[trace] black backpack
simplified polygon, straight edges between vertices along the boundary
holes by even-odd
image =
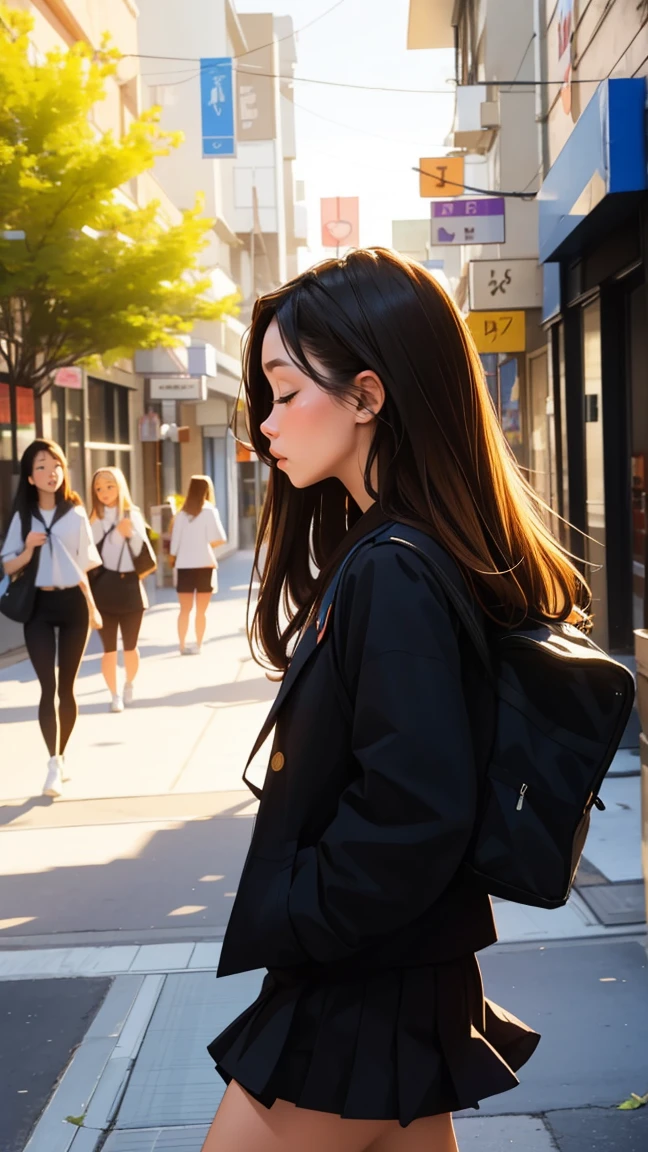
[[[489,757],[475,829],[465,863],[487,893],[515,902],[545,908],[558,908],[567,902],[588,831],[592,806],[605,810],[597,794],[622,737],[634,700],[634,680],[630,670],[610,657],[576,627],[565,623],[542,623],[501,632],[489,640],[477,618],[465,582],[448,554],[426,534],[399,524],[391,524],[374,535],[363,538],[348,553],[325,592],[317,617],[318,633],[325,628],[343,572],[360,549],[387,543],[403,544],[423,556],[479,654],[493,682],[496,694],[495,736]]]

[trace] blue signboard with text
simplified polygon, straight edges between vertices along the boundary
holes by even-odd
[[[236,153],[235,136],[235,115],[233,86],[232,57],[224,58],[203,58],[200,62],[201,107],[202,119],[202,154],[204,158],[234,157]]]

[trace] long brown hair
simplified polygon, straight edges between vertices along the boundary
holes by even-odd
[[[500,624],[511,625],[531,616],[562,620],[591,601],[586,582],[545,523],[546,506],[523,477],[497,419],[474,343],[457,307],[428,271],[388,250],[375,248],[354,251],[341,260],[328,260],[256,301],[244,355],[243,375],[252,448],[271,469],[255,554],[260,589],[250,634],[252,643],[275,668],[286,669],[290,643],[308,619],[330,566],[360,510],[337,479],[329,479],[299,491],[277,467],[260,427],[271,411],[272,391],[262,368],[262,343],[269,324],[275,319],[289,355],[323,390],[340,399],[354,395],[354,380],[362,371],[374,371],[386,389],[365,471],[365,488],[388,517],[421,528],[437,540],[453,557],[485,612]],[[371,483],[373,464],[377,465],[377,491]],[[267,553],[261,571],[260,552],[266,545]]]
[[[188,516],[195,517],[200,513],[206,501],[215,504],[215,497],[213,485],[211,478],[205,475],[194,475],[191,478],[185,500],[182,509]]]
[[[92,478],[91,489],[91,499],[92,505],[90,517],[91,522],[103,518],[106,506],[99,501],[96,491],[96,481],[100,475],[107,474],[111,476],[117,487],[118,493],[117,507],[118,511],[118,519],[122,519],[125,511],[129,511],[134,507],[126,477],[121,469],[113,466],[106,466],[96,470]]]

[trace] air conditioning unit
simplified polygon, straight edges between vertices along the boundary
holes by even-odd
[[[485,101],[480,104],[480,113],[481,127],[484,129],[489,129],[493,130],[498,129],[501,125],[499,104],[494,101]]]

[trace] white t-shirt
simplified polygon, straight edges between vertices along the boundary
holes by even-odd
[[[104,567],[113,571],[132,572],[134,568],[129,548],[121,534],[115,530],[118,519],[118,508],[104,508],[102,519],[92,520],[91,527],[95,544],[99,544],[105,534],[105,539],[101,552]],[[133,534],[129,541],[133,554],[138,556],[141,551],[146,533],[146,525],[138,508],[132,508],[129,514],[133,530]]]
[[[182,510],[175,516],[170,547],[170,552],[176,559],[176,568],[218,568],[211,542],[226,542],[227,538],[217,510],[212,504],[205,504],[198,516],[190,517]]]
[[[43,522],[51,531],[48,539],[40,549],[35,587],[69,588],[78,585],[87,571],[100,565],[101,560],[95,546],[88,518],[82,506],[73,506],[52,525],[56,509],[41,512],[42,520],[32,516],[31,531],[44,532]],[[2,551],[2,560],[17,558],[24,550],[25,545],[19,516],[17,512],[11,521]]]

